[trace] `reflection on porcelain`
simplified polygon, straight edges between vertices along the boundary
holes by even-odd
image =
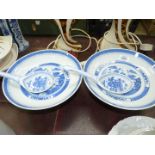
[[[137,54],[137,52],[125,49],[107,49],[94,54],[86,62],[84,70],[89,73],[97,77],[107,77],[102,79],[105,84],[106,90],[98,86],[93,84],[89,79],[85,77],[85,82],[89,90],[98,98],[102,101],[112,106],[123,109],[134,110],[146,109],[155,106],[155,101],[154,90],[155,84],[154,80],[155,70],[151,67],[155,65],[154,61],[148,57],[140,53]],[[116,74],[122,76],[121,81],[118,75],[117,78]],[[127,91],[119,94],[112,92],[120,92]],[[112,90],[111,92],[108,90]]]

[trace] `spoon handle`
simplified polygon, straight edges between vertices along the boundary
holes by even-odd
[[[64,69],[76,72],[79,74],[89,78],[93,80],[92,81],[96,83],[98,85],[103,89],[106,89],[104,87],[98,79],[97,77],[93,76],[90,74],[84,71],[72,68],[72,67],[67,66],[63,66]]]
[[[2,72],[0,70],[0,76],[3,77],[11,79],[17,82],[19,82],[19,78],[8,73]]]
[[[93,76],[90,74],[84,71],[72,68],[68,66],[63,67],[64,69],[76,72],[79,74],[80,74],[86,77],[91,79],[102,88],[105,89],[104,87],[98,79],[97,77]]]
[[[84,72],[84,71],[72,68],[68,66],[64,66],[63,68],[67,70],[74,71],[86,77],[90,78],[94,81],[97,82],[96,78],[88,73]]]

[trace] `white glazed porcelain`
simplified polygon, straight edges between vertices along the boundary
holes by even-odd
[[[151,135],[149,134],[154,135],[155,133],[155,119],[150,117],[142,116],[131,116],[133,117],[129,117],[124,119],[120,121],[115,125],[113,127],[109,132],[109,135]]]
[[[16,60],[18,56],[18,48],[16,44],[14,42],[12,46],[12,47],[8,55],[4,58],[2,60],[0,63],[0,71],[4,71],[8,69]]]
[[[70,54],[63,51],[53,50],[40,50],[42,51],[37,51],[27,55],[19,59],[9,68],[7,72],[18,76],[22,76],[31,73],[35,73],[36,71],[47,71],[52,74],[55,80],[54,82],[54,86],[50,87],[52,88],[46,91],[47,92],[37,94],[33,94],[28,92],[24,89],[14,82],[5,78],[3,80],[3,85],[2,83],[3,91],[3,92],[8,101],[19,108],[31,110],[39,110],[54,107],[64,102],[68,99],[76,92],[80,85],[82,80],[82,77],[78,74],[71,73],[67,71],[63,71],[59,68],[58,64],[65,65],[69,65],[76,69],[77,69],[81,70],[81,66],[79,62],[75,57]],[[39,70],[38,69],[39,66]]]
[[[150,58],[140,53],[133,51],[125,49],[107,49],[109,50],[104,50],[94,54],[87,61],[85,65],[84,70],[90,74],[96,76],[96,77],[101,76],[100,73],[104,76],[108,74],[120,74],[131,80],[133,84],[132,88],[127,92],[123,94],[114,94],[102,89],[102,88],[92,82],[92,81],[85,77],[84,80],[88,88],[97,98],[106,103],[110,105],[121,109],[134,110],[138,110],[150,108],[154,106],[155,106],[155,97],[154,93],[155,83],[155,62]],[[114,75],[113,77],[109,78],[108,84],[111,89],[116,88],[118,88],[114,90],[119,90],[120,88],[125,90],[129,88],[128,86],[126,87],[123,86],[122,82],[117,80]]]
[[[8,35],[10,36],[0,36],[0,62],[2,62],[2,61],[9,53],[11,49],[12,45],[12,36]]]

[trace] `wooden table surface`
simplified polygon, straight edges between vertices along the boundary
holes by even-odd
[[[16,107],[9,103],[4,96],[0,86],[0,119],[4,121],[7,124],[14,130],[16,134],[75,134],[107,134],[116,123],[121,120],[127,117],[131,116],[140,115],[154,117],[155,119],[155,107],[150,109],[138,111],[134,111],[122,110],[112,107],[102,102],[92,95],[86,87],[84,83],[82,82],[81,86],[75,94],[71,98],[61,105],[51,109],[46,110],[34,111],[23,110]],[[30,36],[25,38],[30,42],[30,47],[26,51],[19,54],[19,57],[23,57],[22,56],[36,50],[45,49],[49,42],[53,40],[53,38],[49,36],[41,37],[32,37]],[[86,53],[80,54],[78,58],[80,61],[84,60],[88,57],[93,53],[95,48],[94,42],[92,46]],[[149,42],[155,44],[155,37],[141,37],[142,41]],[[146,55],[151,56],[149,57],[155,58],[155,49],[151,52],[147,52]],[[0,80],[0,85],[1,87],[2,80]],[[84,39],[83,42],[87,42]]]

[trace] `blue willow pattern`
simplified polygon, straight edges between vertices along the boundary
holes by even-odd
[[[130,79],[133,83],[133,85],[132,89],[128,92],[124,94],[119,95],[117,94],[113,94],[107,91],[102,89],[102,88],[98,86],[104,93],[110,97],[120,101],[135,101],[140,99],[144,97],[147,93],[149,89],[149,79],[147,75],[145,74],[143,70],[132,64],[128,62],[124,61],[117,61],[114,63],[110,63],[106,65],[100,65],[96,70],[95,75],[97,76],[101,76],[101,75],[105,76],[107,74],[119,74],[125,76]],[[112,88],[115,87],[118,83],[118,88],[122,89],[120,88],[123,86],[119,84],[118,80],[117,83],[114,79],[116,78],[114,76],[113,78],[109,80],[113,80],[109,83],[110,85],[108,86]],[[143,89],[139,94],[139,91],[142,87]],[[142,81],[144,84],[143,88],[142,86]]]

